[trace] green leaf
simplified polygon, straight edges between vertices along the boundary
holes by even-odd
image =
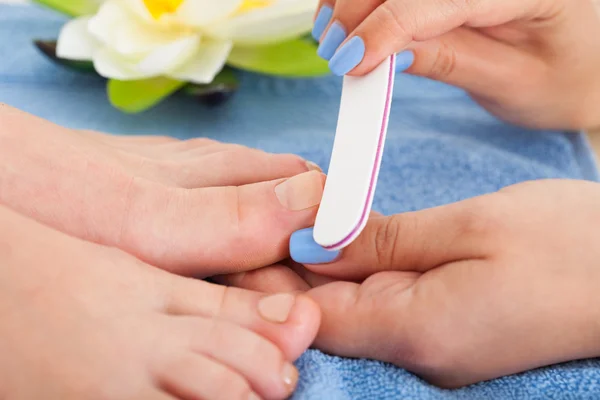
[[[32,0],[39,4],[72,17],[76,17],[86,15],[95,14],[100,6],[101,0]]]
[[[156,105],[164,99],[183,87],[187,83],[163,77],[157,78],[129,81],[109,80],[107,87],[108,95],[110,101],[113,106],[122,111],[128,113],[138,113],[146,110]]]
[[[327,61],[320,58],[317,54],[317,44],[313,41],[302,38],[271,45],[252,47],[234,47],[228,59],[228,65],[253,72],[292,78],[311,77],[326,75],[330,73]]]
[[[164,77],[132,81],[109,80],[108,87],[108,96],[113,106],[127,113],[136,113],[144,111],[156,105],[161,101],[181,89],[184,94],[198,98],[208,105],[217,105],[227,100],[238,87],[238,82],[232,70],[225,67],[210,84],[198,84],[188,83]]]
[[[39,50],[51,60],[55,62],[68,68],[88,73],[96,72],[92,61],[76,61],[72,60],[62,59],[56,56],[56,51],[57,41],[51,41],[35,40],[34,43]]]
[[[219,93],[230,93],[236,91],[239,85],[234,73],[231,69],[226,68],[220,72],[210,84],[188,84],[183,88],[183,92],[188,95],[196,97],[204,97]]]

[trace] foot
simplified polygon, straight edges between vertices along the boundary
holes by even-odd
[[[297,156],[288,154],[271,154],[237,145],[226,144],[207,139],[179,140],[166,137],[124,137],[66,129],[7,107],[0,107],[0,192],[0,203],[54,228],[86,240],[119,248],[153,265],[181,275],[205,277],[219,273],[238,272],[275,263],[288,256],[288,239],[295,230],[309,226],[313,223],[323,190],[324,176],[316,167]]]
[[[0,399],[142,399],[146,400],[189,399],[283,399],[291,395],[298,375],[291,363],[309,346],[318,331],[319,308],[308,297],[279,294],[271,297],[240,289],[229,289],[189,278],[179,277],[150,266],[121,251],[72,238],[0,206],[0,355]]]

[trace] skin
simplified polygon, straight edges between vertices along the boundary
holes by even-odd
[[[597,289],[600,284],[600,254],[597,237],[597,221],[600,216],[600,184],[590,182],[550,180],[519,184],[489,195],[432,209],[386,217],[373,215],[361,236],[332,264],[301,266],[293,263],[219,278],[222,282],[268,292],[275,290],[305,291],[322,306],[323,320],[315,345],[325,351],[344,356],[374,358],[401,366],[440,386],[453,388],[564,361],[600,356],[600,298]],[[575,129],[598,125],[600,116],[595,109],[600,102],[600,22],[591,1],[535,0],[420,1],[404,0],[325,0],[336,7],[332,21],[340,20],[352,37],[359,34],[366,43],[366,57],[350,75],[363,75],[392,53],[412,48],[417,60],[407,72],[436,79],[464,88],[488,110],[507,121],[530,127]]]
[[[289,396],[296,383],[297,373],[290,364],[313,340],[319,326],[319,311],[314,302],[304,296],[296,297],[288,317],[275,322],[262,314],[260,302],[265,296],[257,293],[214,285],[198,280],[176,276],[146,264],[120,250],[83,241],[51,229],[4,207],[0,207],[0,388],[0,398],[12,400],[41,398],[48,399],[146,399],[150,400],[241,399],[283,399]]]
[[[13,400],[37,398],[58,399],[92,398],[105,399],[285,399],[293,392],[298,374],[291,363],[312,343],[321,320],[317,305],[306,296],[276,297],[266,307],[261,301],[264,295],[210,284],[190,278],[248,270],[287,258],[287,240],[293,231],[313,224],[325,177],[316,167],[295,155],[274,154],[206,139],[182,141],[167,137],[127,137],[67,129],[0,104],[0,330],[0,398]]]
[[[306,291],[322,307],[323,321],[314,346],[336,355],[371,358],[389,362],[413,372],[441,387],[453,388],[566,361],[600,356],[600,297],[597,289],[600,284],[600,251],[598,245],[596,221],[600,218],[600,184],[564,180],[548,180],[515,185],[492,194],[436,208],[388,217],[373,216],[359,239],[343,251],[341,257],[329,265],[283,266],[220,278],[238,286],[268,292],[283,290]]]
[[[220,273],[244,271],[271,264],[288,257],[288,238],[295,230],[310,226],[314,221],[324,182],[324,176],[298,156],[286,154],[271,154],[237,145],[221,143],[204,138],[182,141],[167,137],[138,137],[114,136],[96,132],[73,131],[0,104],[0,192],[0,203],[16,211],[68,234],[100,244],[117,247],[155,266],[181,275],[203,277]],[[300,199],[290,199],[294,209],[288,209],[278,199],[277,188],[282,183],[301,174],[299,190],[293,193],[305,195]]]
[[[362,61],[349,75],[360,76],[370,71],[391,54],[409,49],[415,52],[415,63],[407,72],[451,84],[464,89],[481,105],[496,116],[513,123],[535,128],[568,129],[586,129],[600,126],[600,114],[597,109],[600,99],[600,24],[596,4],[590,0],[459,0],[322,0],[320,5],[327,4],[335,9],[332,20],[341,23],[349,34],[347,40],[359,35],[365,42],[366,53]]]

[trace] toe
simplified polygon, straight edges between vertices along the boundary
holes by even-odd
[[[305,292],[311,288],[306,280],[302,279],[301,276],[285,265],[273,265],[252,271],[213,277],[212,280],[224,285],[230,286],[267,293],[298,292]]]
[[[254,332],[233,323],[215,318],[189,317],[179,317],[174,320],[175,330],[174,337],[181,337],[184,349],[209,358],[235,372],[246,380],[254,392],[266,399],[281,399],[289,397],[295,388],[298,376],[297,370],[286,358],[280,349],[273,343]]]
[[[306,295],[282,294],[268,295],[236,288],[232,288],[211,284],[193,279],[172,276],[167,291],[167,301],[165,305],[166,313],[174,315],[192,315],[208,317],[217,317],[234,323],[252,330],[274,343],[281,349],[288,360],[294,360],[302,354],[310,345],[316,336],[320,322],[320,313],[318,305]]]
[[[202,355],[190,353],[181,355],[165,365],[161,370],[156,372],[156,380],[161,389],[178,399],[185,400],[212,399],[235,400],[244,400],[251,399],[252,390],[247,380],[233,370],[220,363]]]

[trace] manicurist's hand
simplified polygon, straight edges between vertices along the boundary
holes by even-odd
[[[390,54],[398,53],[398,68],[409,73],[427,77],[464,88],[484,107],[498,116],[511,122],[539,128],[580,129],[600,125],[600,73],[600,19],[592,0],[486,0],[466,1],[444,0],[322,0],[315,22],[313,34],[320,41],[319,54],[330,61],[331,70],[337,74],[361,75],[371,70]]]
[[[235,272],[271,264],[287,257],[289,236],[295,231],[312,225],[322,193],[324,177],[320,171],[297,156],[271,154],[237,145],[225,144],[206,139],[183,141],[165,137],[121,137],[92,132],[81,132],[63,128],[0,104],[0,203],[65,233],[100,244],[118,247],[153,265],[180,274],[204,277],[219,273]]]
[[[497,193],[431,209],[388,217],[373,216],[358,240],[340,253],[328,253],[313,242],[310,230],[295,233],[291,242],[292,257],[305,265],[291,264],[291,268],[275,267],[235,276],[229,283],[268,292],[306,290],[322,306],[323,322],[316,343],[318,348],[337,355],[372,358],[393,363],[414,372],[440,386],[456,387],[569,360],[600,356],[600,242],[598,238],[598,222],[600,218],[600,184],[586,182],[557,180],[526,183],[506,188]]]

